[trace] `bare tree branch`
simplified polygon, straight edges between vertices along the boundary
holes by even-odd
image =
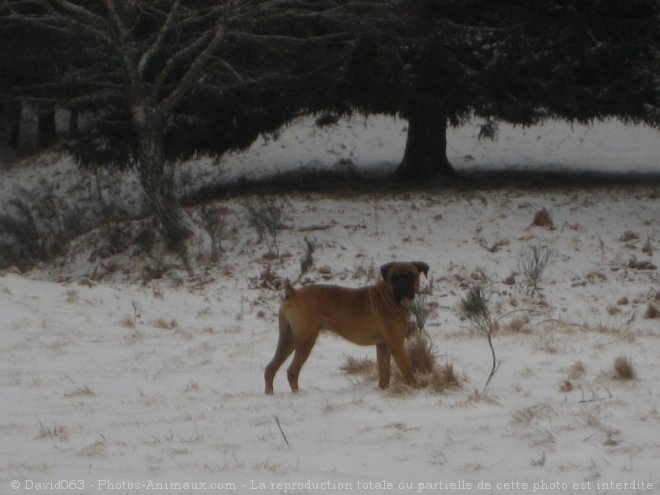
[[[167,16],[167,17],[156,38],[149,48],[142,54],[138,63],[138,73],[144,77],[145,71],[153,56],[161,49],[166,35],[170,30],[174,24],[174,22],[180,4],[180,0],[175,0],[170,11]]]
[[[107,27],[103,19],[88,10],[64,0],[51,0],[64,10],[58,12],[48,0],[21,0],[12,2],[3,0],[3,8],[11,13],[5,17],[8,21],[33,25],[64,34],[71,34],[78,33],[89,36],[106,44],[110,44],[110,38],[107,34]],[[44,11],[43,13],[26,13],[20,9],[27,8],[33,9],[40,6]]]
[[[225,26],[223,20],[219,19],[212,37],[205,49],[198,56],[187,71],[180,80],[175,90],[171,92],[169,96],[158,105],[157,111],[161,114],[168,112],[176,105],[195,82],[199,79],[202,74],[204,69],[208,64],[214,52],[224,37],[225,33]]]
[[[110,22],[115,27],[119,55],[121,56],[125,73],[129,82],[129,103],[132,109],[134,118],[139,121],[144,119],[146,97],[144,83],[138,71],[139,58],[136,47],[136,44],[132,34],[128,27],[129,23],[128,15],[120,1],[118,4],[115,0],[104,0],[110,14]]]
[[[106,28],[106,21],[101,17],[86,9],[81,6],[72,3],[66,0],[50,0],[55,4],[59,6],[66,11],[77,18],[81,22],[93,24],[96,30],[102,30]]]

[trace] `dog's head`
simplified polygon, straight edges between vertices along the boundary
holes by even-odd
[[[419,291],[419,279],[421,273],[428,275],[429,265],[423,262],[418,261],[416,262],[392,262],[381,266],[381,274],[383,279],[390,288],[395,301],[399,303],[404,299],[413,300],[415,296]]]

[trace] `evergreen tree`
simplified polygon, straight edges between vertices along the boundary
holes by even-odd
[[[386,3],[399,23],[379,15],[375,18],[388,26],[362,39],[347,64],[344,94],[352,107],[367,112],[397,114],[409,119],[408,135],[403,158],[395,173],[395,178],[423,180],[455,173],[446,155],[446,125],[456,125],[473,116],[492,117],[527,125],[551,117],[585,122],[610,116],[632,121],[649,120],[644,104],[652,100],[653,84],[651,46],[657,46],[659,5],[653,0],[633,0],[625,2],[613,0],[469,0],[458,2],[447,0],[401,0]]]

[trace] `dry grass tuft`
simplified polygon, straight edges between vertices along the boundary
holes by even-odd
[[[576,361],[569,369],[569,379],[573,380],[577,380],[583,378],[586,374],[587,371],[585,365],[580,361]]]
[[[423,388],[428,388],[437,393],[439,393],[449,389],[456,389],[461,387],[461,383],[455,371],[452,363],[446,362],[444,365],[436,366],[431,373],[424,377],[420,381]]]
[[[66,302],[70,304],[74,304],[78,302],[79,300],[78,294],[76,290],[72,289],[70,289],[65,292],[66,300]]]
[[[532,329],[528,325],[530,322],[530,318],[526,315],[520,317],[512,319],[508,324],[499,326],[505,332],[517,334],[532,334]]]
[[[621,242],[629,242],[639,240],[639,234],[636,233],[632,231],[628,230],[623,233],[619,238],[620,243]]]
[[[423,374],[432,372],[436,365],[437,358],[431,341],[426,333],[418,330],[406,339],[406,349],[414,372]]]
[[[650,319],[654,319],[660,317],[660,311],[653,303],[649,302],[645,313],[645,318]]]
[[[539,404],[515,411],[514,410],[512,423],[520,425],[528,426],[537,421],[547,421],[557,415],[557,413],[549,404],[543,403],[539,403]]]
[[[467,395],[464,399],[454,404],[453,407],[462,408],[466,408],[471,407],[478,403],[483,403],[493,405],[499,405],[499,402],[486,390],[480,390],[475,388],[472,392]]]
[[[567,393],[571,392],[574,388],[574,387],[573,383],[568,379],[564,379],[560,384],[559,389],[562,392]]]
[[[66,398],[85,397],[92,397],[96,395],[94,391],[87,386],[77,388],[71,392],[63,395]]]
[[[561,350],[556,340],[552,334],[542,334],[535,340],[534,345],[535,350],[536,350],[550,354],[558,354]]]
[[[66,427],[54,424],[52,428],[49,428],[39,421],[39,431],[36,439],[56,439],[62,442],[67,442],[69,439],[68,430]]]
[[[618,380],[626,381],[630,380],[634,380],[638,377],[633,363],[631,359],[624,356],[620,356],[615,359],[613,364],[614,372],[614,378]]]
[[[448,362],[442,365],[437,364],[437,357],[432,343],[425,332],[416,332],[406,339],[406,347],[419,387],[437,393],[461,387],[461,381],[455,371],[452,363]],[[348,355],[344,364],[340,367],[341,371],[349,375],[360,376],[367,380],[378,380],[378,369],[376,361],[367,357],[359,359]],[[414,394],[415,389],[406,384],[397,366],[391,362],[392,378],[388,393],[395,396]]]
[[[365,357],[360,359],[351,356],[347,356],[345,364],[340,366],[340,370],[345,373],[351,375],[361,375],[367,378],[376,377],[378,376],[377,364],[373,359]]]
[[[550,230],[554,230],[554,225],[552,217],[549,211],[545,208],[536,212],[531,225],[537,227],[542,227]]]
[[[127,315],[120,323],[120,325],[124,327],[132,330],[136,330],[136,326],[135,321],[134,319],[128,316]]]
[[[163,329],[167,330],[176,329],[178,325],[176,321],[173,319],[168,321],[162,318],[160,318],[152,322],[152,326],[155,328]]]

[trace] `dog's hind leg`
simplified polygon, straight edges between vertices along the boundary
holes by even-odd
[[[318,336],[318,331],[311,336],[301,342],[296,342],[295,347],[295,352],[293,360],[287,371],[288,379],[292,392],[299,392],[298,379],[302,367],[309,356]]]
[[[265,394],[273,394],[273,383],[275,375],[279,368],[294,350],[294,340],[291,326],[281,313],[279,316],[279,338],[275,354],[272,359],[266,367],[264,375],[265,379]]]

